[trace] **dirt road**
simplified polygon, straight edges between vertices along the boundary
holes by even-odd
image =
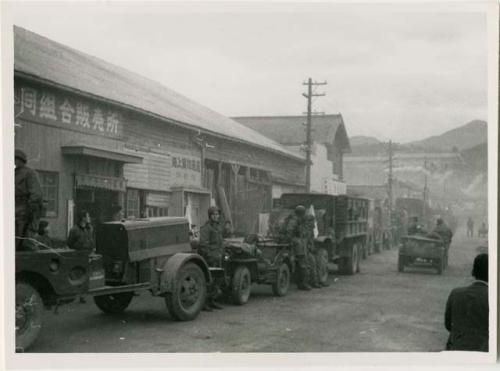
[[[441,351],[445,345],[447,333],[443,326],[443,314],[447,296],[451,288],[469,283],[472,259],[477,253],[478,239],[466,239],[463,231],[458,231],[451,248],[449,269],[440,277],[435,271],[418,268],[409,269],[404,273],[397,273],[397,249],[373,255],[362,262],[361,273],[355,276],[330,276],[331,287],[305,292],[294,289],[284,298],[273,298],[270,287],[255,286],[249,303],[241,307],[226,305],[224,311],[204,312],[193,322],[176,322],[171,319],[161,298],[153,298],[146,292],[135,298],[127,311],[121,315],[112,316],[101,313],[89,298],[86,304],[77,303],[61,307],[58,314],[46,311],[46,326],[30,352],[286,352],[314,352]]]

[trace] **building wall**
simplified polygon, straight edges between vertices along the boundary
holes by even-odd
[[[203,190],[202,177],[203,161],[200,147],[193,140],[195,132],[93,99],[89,99],[73,93],[17,78],[15,82],[15,110],[16,114],[15,147],[25,150],[29,159],[29,165],[43,174],[49,171],[57,181],[56,190],[57,209],[47,219],[51,225],[53,238],[65,239],[74,209],[68,209],[68,203],[75,201],[75,173],[107,175],[126,178],[127,188],[116,199],[129,217],[158,216],[166,210],[169,215],[184,215],[184,208],[190,199],[198,224],[203,221],[208,207],[210,195],[207,191],[197,193],[197,189]],[[271,173],[291,182],[304,182],[304,162],[262,149],[221,138],[206,136],[208,147],[205,154],[206,161],[213,161],[225,164],[226,178],[231,179],[231,165],[237,165],[247,172],[238,175],[236,182],[228,183],[229,206],[234,210],[252,210],[251,216],[242,215],[245,232],[255,231],[258,226],[260,211],[267,211],[271,208],[272,194]],[[70,145],[85,145],[139,156],[143,158],[143,164],[128,164],[100,159],[96,162],[90,161],[87,156],[63,155],[61,147]],[[108,172],[96,168],[106,168],[106,164],[110,165]],[[237,198],[232,196],[243,195]]]

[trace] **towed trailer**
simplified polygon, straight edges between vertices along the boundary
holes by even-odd
[[[52,249],[36,251],[16,251],[16,350],[23,351],[28,349],[35,341],[43,325],[43,310],[73,301],[80,296],[92,296],[97,307],[105,313],[121,313],[128,307],[137,291],[149,290],[153,296],[163,296],[170,315],[177,320],[183,321],[195,319],[203,307],[207,292],[207,285],[212,279],[209,267],[201,256],[191,251],[188,222],[185,218],[165,217],[127,221],[103,223],[98,229],[96,235],[96,254],[68,249]]]

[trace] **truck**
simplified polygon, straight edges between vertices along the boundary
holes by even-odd
[[[156,218],[121,221],[104,223],[96,229],[96,253],[77,251],[66,248],[16,252],[16,350],[21,351],[28,349],[35,341],[43,325],[43,310],[73,301],[80,296],[91,296],[99,309],[104,312],[114,314],[122,312],[130,305],[136,291],[150,291],[152,295],[164,298],[169,314],[176,320],[183,321],[195,319],[203,307],[207,292],[207,286],[212,280],[211,272],[203,257],[191,251],[188,222],[185,218],[175,217]]]
[[[360,271],[360,260],[362,255],[366,254],[367,243],[369,199],[342,195],[334,195],[318,193],[286,193],[281,195],[278,209],[272,212],[270,220],[271,226],[270,231],[276,231],[276,225],[282,224],[286,217],[293,212],[296,206],[301,205],[307,209],[314,212],[316,219],[318,234],[315,238],[315,246],[317,250],[317,254],[324,267],[320,278],[322,282],[326,281],[328,274],[327,263],[331,262],[338,265],[339,274],[352,275]]]

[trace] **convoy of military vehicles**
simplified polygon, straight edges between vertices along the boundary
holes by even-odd
[[[279,206],[271,212],[268,236],[253,235],[225,240],[225,253],[221,268],[210,267],[190,244],[190,231],[187,219],[179,217],[165,217],[104,223],[96,232],[96,252],[89,256],[87,252],[71,250],[67,248],[16,252],[16,348],[23,351],[32,345],[42,327],[44,309],[71,302],[82,296],[91,296],[99,309],[107,313],[120,313],[128,307],[137,291],[148,291],[154,296],[163,297],[170,316],[179,321],[194,320],[202,309],[207,295],[207,288],[213,280],[221,281],[222,293],[234,303],[242,306],[249,300],[252,283],[270,284],[274,296],[283,296],[287,294],[295,270],[294,257],[289,245],[278,241],[275,235],[277,227],[299,205],[303,205],[316,218],[315,244],[322,267],[320,280],[326,282],[329,272],[336,268],[338,274],[352,275],[360,271],[360,261],[369,255],[391,247],[395,242],[390,217],[385,213],[381,204],[367,198],[308,193],[290,193],[281,195]],[[418,257],[400,254],[399,271]],[[405,241],[402,251],[410,251]],[[416,202],[405,202],[408,208]],[[433,245],[428,240],[426,246]]]

